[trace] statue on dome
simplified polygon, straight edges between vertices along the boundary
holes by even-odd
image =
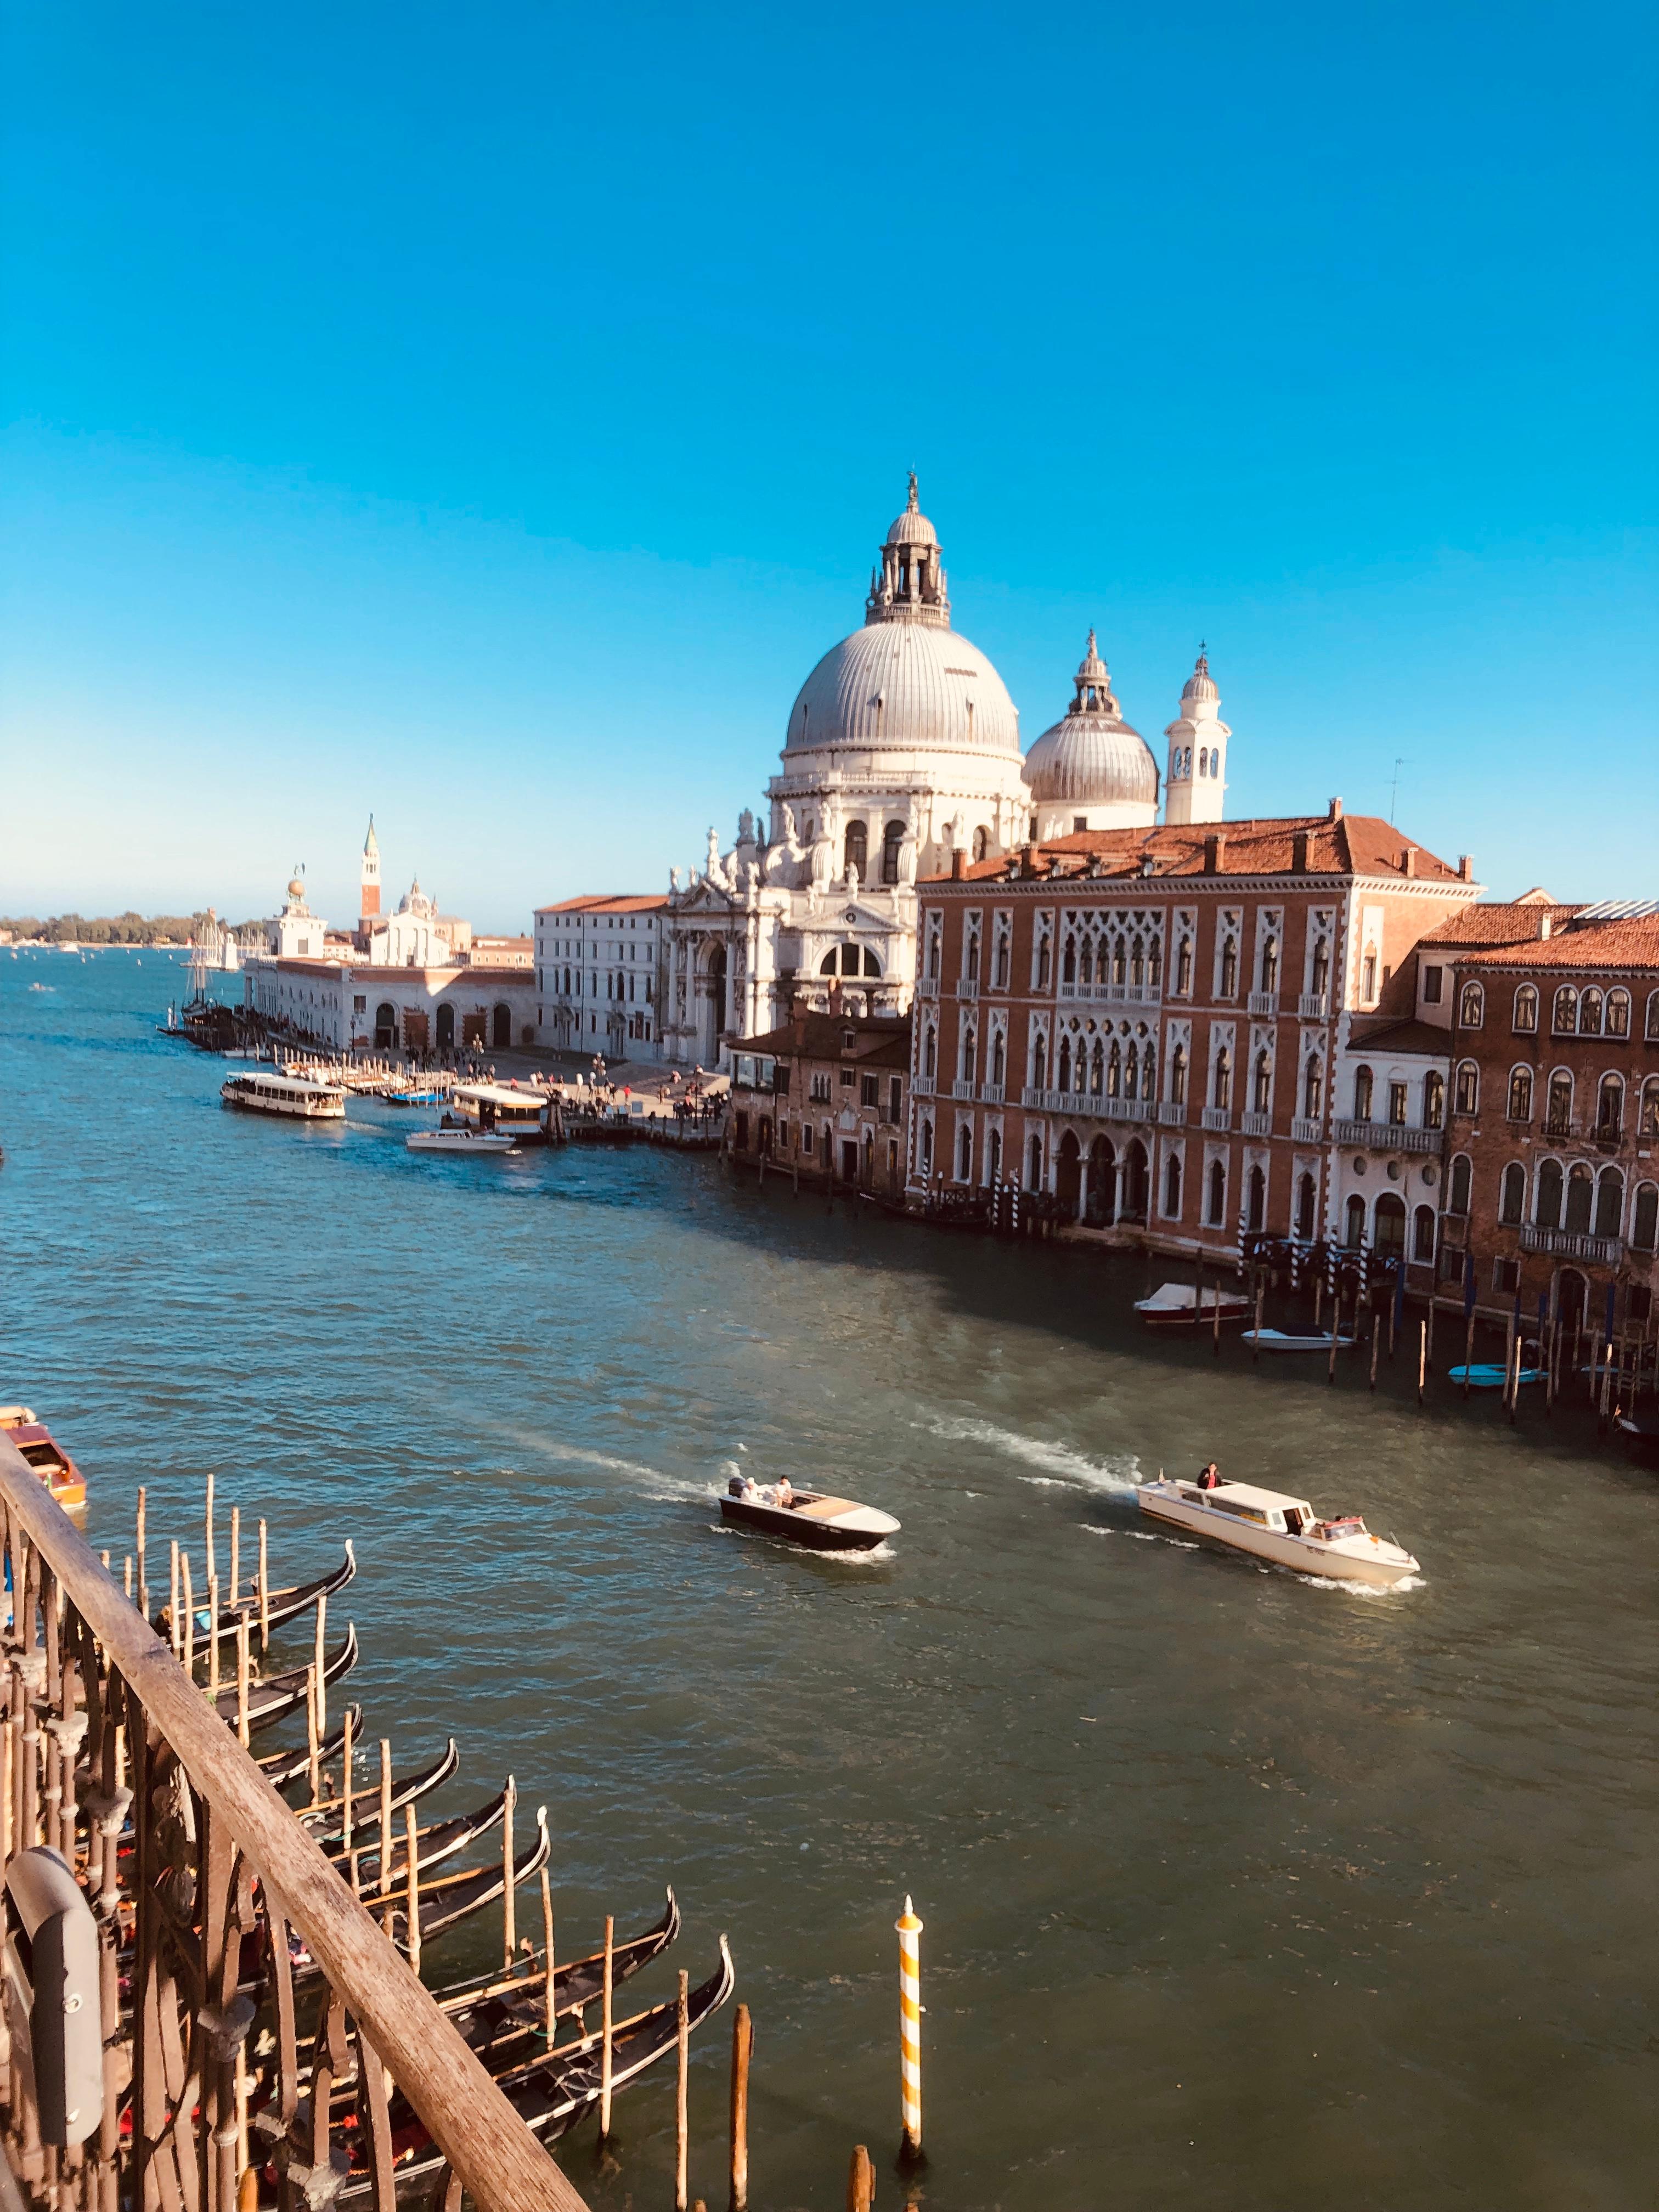
[[[757,844],[755,818],[752,812],[745,808],[740,813],[738,820],[737,843],[738,849]]]

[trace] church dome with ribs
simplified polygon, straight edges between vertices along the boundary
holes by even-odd
[[[1082,826],[1092,829],[1152,822],[1158,805],[1159,777],[1156,761],[1142,737],[1123,719],[1092,629],[1074,681],[1075,696],[1066,714],[1036,741],[1025,759],[1025,777],[1040,814],[1039,836],[1054,836]]]

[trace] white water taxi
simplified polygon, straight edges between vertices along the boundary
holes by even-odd
[[[262,1073],[234,1076],[221,1087],[221,1100],[228,1105],[248,1110],[307,1120],[344,1120],[345,1096],[343,1088],[310,1077]]]
[[[845,1498],[804,1490],[792,1490],[782,1503],[775,1488],[733,1476],[720,1502],[722,1519],[813,1549],[870,1551],[900,1529],[901,1523],[890,1515]]]
[[[1295,1353],[1328,1352],[1332,1340],[1329,1332],[1288,1333],[1264,1327],[1259,1331],[1253,1328],[1243,1331],[1242,1341],[1254,1349],[1270,1353]],[[1352,1332],[1344,1332],[1337,1340],[1339,1351],[1352,1348],[1355,1341]]]
[[[512,1132],[482,1130],[468,1126],[448,1124],[434,1129],[415,1133],[405,1139],[407,1150],[465,1156],[497,1156],[515,1152],[518,1141]]]
[[[1196,1312],[1196,1292],[1193,1284],[1169,1283],[1135,1304],[1133,1310],[1148,1328],[1213,1327],[1218,1303],[1220,1322],[1225,1326],[1251,1318],[1252,1302],[1245,1296],[1210,1285],[1203,1291],[1201,1320]]]
[[[1138,1488],[1139,1507],[1147,1516],[1187,1533],[1302,1572],[1389,1589],[1419,1570],[1417,1559],[1397,1543],[1370,1534],[1359,1516],[1318,1516],[1306,1500],[1244,1483],[1222,1482],[1206,1491],[1194,1480],[1176,1480],[1160,1476]]]

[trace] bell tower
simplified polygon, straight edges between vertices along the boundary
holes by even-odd
[[[360,915],[363,933],[367,934],[368,923],[380,915],[380,857],[374,822],[371,815],[362,854],[361,878]]]
[[[1209,672],[1206,653],[1201,646],[1195,667],[1182,690],[1179,716],[1167,728],[1168,750],[1165,820],[1169,825],[1222,820],[1224,814],[1227,744],[1232,732],[1219,718],[1218,690]]]

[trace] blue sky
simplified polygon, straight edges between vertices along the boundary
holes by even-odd
[[[1504,892],[1543,880],[1560,896],[1655,892],[1653,21],[1645,9],[1553,7],[562,9],[519,5],[131,9],[18,0],[0,30],[3,598],[0,675],[9,825],[0,909],[267,908],[298,859],[325,913],[355,912],[356,855],[372,807],[392,885],[412,873],[482,926],[522,925],[532,904],[584,890],[654,888],[760,794],[805,673],[857,620],[872,552],[915,466],[944,543],[957,623],[1001,669],[1030,743],[1063,708],[1087,626],[1097,623],[1126,713],[1156,744],[1204,635],[1233,729],[1231,812],[1387,808],[1397,758],[1401,823]]]

